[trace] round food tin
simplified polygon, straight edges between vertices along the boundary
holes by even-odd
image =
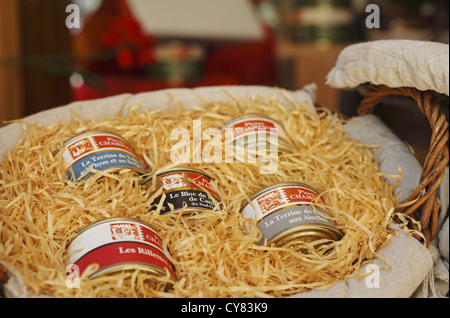
[[[139,162],[135,153],[126,140],[120,136],[112,132],[104,131],[92,131],[83,133],[72,138],[64,143],[64,147],[63,158],[67,176],[72,181],[84,179],[91,175],[93,172],[87,172],[85,168],[91,168],[104,171],[119,170],[127,168],[141,174],[146,172]]]
[[[228,141],[236,146],[248,149],[254,149],[255,151],[261,147],[261,145],[267,149],[273,149],[269,146],[272,144],[276,144],[278,148],[278,152],[290,151],[291,147],[287,140],[287,136],[283,127],[281,124],[267,116],[256,114],[251,114],[247,115],[241,116],[227,122],[223,125],[223,129],[232,128],[233,132],[231,140]]]
[[[171,211],[177,212],[181,211],[186,212],[190,212],[206,210],[213,210],[218,202],[220,202],[220,197],[215,190],[211,183],[211,177],[199,170],[185,167],[178,167],[169,169],[155,175],[151,176],[142,182],[148,189],[154,177],[156,180],[156,189],[162,189],[162,194],[155,199],[150,210],[151,211],[156,210],[159,205],[162,204],[160,214],[164,214]],[[164,194],[165,198],[161,204]]]
[[[175,269],[165,253],[166,248],[163,241],[153,228],[141,221],[129,218],[110,218],[93,223],[82,231],[72,240],[67,249],[68,258],[65,265],[77,266],[78,273],[80,277],[87,267],[92,264],[98,264],[98,270],[89,276],[90,279],[101,274],[107,274],[118,271],[125,270],[134,270],[138,269],[147,271],[159,276],[164,276],[167,270],[173,279],[176,279]]]
[[[285,182],[273,185],[263,189],[258,192],[251,197],[251,203],[247,203],[241,211],[242,217],[250,219],[255,219],[259,230],[261,231],[263,238],[258,244],[262,245],[266,240],[268,244],[273,243],[277,246],[284,246],[293,242],[303,241],[304,242],[312,242],[321,239],[332,240],[336,241],[341,239],[343,234],[337,227],[333,221],[327,218],[328,214],[322,209],[312,206],[313,200],[317,199],[318,193],[307,185],[297,182]]]

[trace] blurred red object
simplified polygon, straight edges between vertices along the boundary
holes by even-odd
[[[80,66],[93,70],[106,70],[111,71],[112,69],[125,70],[139,69],[148,64],[154,63],[155,59],[152,53],[155,43],[155,38],[150,34],[145,33],[140,24],[133,16],[127,4],[127,0],[108,0],[102,2],[98,10],[91,16],[87,20],[81,32],[73,36],[73,48],[76,58],[76,63]]]
[[[192,80],[174,82],[169,80],[149,78],[144,75],[146,67],[157,64],[156,53],[157,41],[155,36],[146,33],[141,27],[140,23],[133,16],[127,4],[127,0],[104,0],[99,8],[86,22],[81,32],[73,37],[73,48],[76,58],[76,66],[79,71],[78,79],[72,83],[73,99],[77,101],[99,98],[125,93],[137,93],[168,88],[229,85],[275,85],[275,36],[269,27],[264,26],[264,38],[258,41],[244,42],[214,43],[204,44],[208,49],[202,68],[202,77]]]
[[[219,45],[211,49],[205,65],[205,76],[231,76],[235,78],[237,82],[243,85],[266,85],[271,86],[275,85],[276,77],[275,54],[275,46],[276,40],[273,31],[268,27],[263,25],[264,31],[264,37],[261,41],[226,44]]]

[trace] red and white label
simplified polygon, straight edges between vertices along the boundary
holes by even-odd
[[[93,136],[91,137],[98,148],[99,149],[105,149],[114,148],[127,151],[127,152],[134,153],[134,152],[127,143],[122,139],[116,136],[112,135],[108,135],[104,134],[106,135],[99,135]]]
[[[165,191],[178,188],[184,188],[188,186],[188,184],[186,178],[185,179],[184,173],[170,173],[159,176],[159,177],[161,181],[164,192]]]
[[[88,266],[92,264],[98,264],[100,272],[104,268],[114,265],[140,263],[145,264],[149,266],[158,268],[164,271],[167,269],[173,278],[177,278],[172,265],[164,253],[152,246],[136,242],[118,242],[105,245],[91,251],[83,256],[74,264],[78,266],[81,275]]]
[[[247,120],[245,121],[239,122],[233,126],[234,130],[235,138],[251,133],[253,133],[257,130],[261,132],[270,132],[275,133],[277,132],[275,124],[269,121],[265,120]]]
[[[244,136],[256,134],[258,132],[265,132],[275,134],[279,137],[286,138],[283,128],[278,123],[267,118],[255,116],[251,118],[245,118],[237,121],[232,124],[233,131],[234,135],[233,137],[233,141],[239,138]]]
[[[75,139],[65,146],[65,150],[63,154],[63,158],[66,164],[66,168],[71,166],[75,162],[80,159],[85,157],[93,153],[104,150],[117,150],[124,151],[131,154],[135,156],[134,150],[130,147],[126,141],[112,134],[102,133],[93,133],[90,135],[85,135]]]
[[[267,215],[281,208],[295,204],[311,204],[314,199],[319,195],[313,191],[303,186],[282,186],[260,194],[252,200],[252,204],[248,204],[242,211],[245,218],[254,218],[258,221],[262,219]]]
[[[162,187],[164,191],[171,190],[179,188],[195,188],[205,190],[210,193],[214,196],[218,198],[219,197],[211,183],[211,179],[204,175],[199,173],[188,171],[182,171],[178,172],[170,172],[157,176],[161,182]]]
[[[67,146],[67,150],[70,155],[70,156],[74,161],[81,157],[82,157],[89,153],[96,150],[94,144],[89,137],[85,137],[77,140]]]
[[[257,197],[256,200],[257,203],[260,208],[262,214],[265,214],[279,207],[283,206],[286,202],[286,201],[281,192],[277,190],[274,190]]]
[[[159,249],[163,249],[163,243],[159,236],[157,235],[155,231],[150,228],[138,223],[126,222],[121,222],[119,223],[110,223],[111,239],[113,240],[128,241],[133,240],[140,241],[154,245]]]
[[[191,184],[191,187],[203,189],[209,192],[214,196],[219,199],[219,196],[215,191],[213,186],[212,186],[210,178],[208,178],[204,175],[193,172],[188,172],[187,174]]]
[[[67,263],[79,265],[81,273],[90,263],[98,263],[100,268],[125,261],[132,262],[147,260],[149,265],[166,264],[159,268],[166,268],[170,263],[164,253],[165,248],[162,240],[153,229],[141,223],[128,220],[112,220],[105,222],[99,223],[87,229],[78,235],[70,244],[67,252],[69,256]],[[135,246],[127,251],[124,246]]]
[[[300,204],[310,203],[319,195],[313,191],[305,187],[301,187],[299,186],[297,187],[283,187],[282,190],[285,197],[288,203],[302,203]]]

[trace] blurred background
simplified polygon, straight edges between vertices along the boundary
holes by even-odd
[[[325,77],[334,65],[339,52],[351,43],[380,39],[412,39],[449,43],[449,0],[418,1],[414,0],[226,0],[0,0],[0,127],[6,121],[23,117],[37,112],[77,101],[89,100],[124,93],[136,93],[167,88],[225,85],[268,85],[294,90],[314,82],[318,87],[317,104],[349,116],[353,115],[360,99],[358,93],[338,91],[325,85]],[[429,138],[428,126],[424,117],[413,108],[410,116],[403,116],[404,110],[391,108],[376,110],[399,136],[412,145],[422,162]],[[380,9],[380,28],[367,29],[365,22],[368,15],[365,11],[367,4],[377,4]]]

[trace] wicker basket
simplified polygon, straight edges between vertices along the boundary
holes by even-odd
[[[386,95],[397,95],[410,97],[415,100],[420,110],[428,118],[432,132],[429,150],[424,163],[419,184],[413,193],[408,197],[407,201],[411,201],[416,200],[411,206],[399,208],[397,211],[409,216],[418,221],[418,224],[413,224],[413,228],[420,231],[423,234],[427,247],[437,234],[437,223],[439,210],[437,190],[444,177],[445,168],[449,161],[448,138],[449,140],[448,123],[446,117],[441,111],[439,101],[444,97],[432,91],[420,91],[414,88],[393,88],[385,86],[374,86],[372,85],[358,108],[358,115],[364,115],[371,111]],[[417,236],[418,240],[423,238]]]
[[[432,241],[436,234],[437,230],[437,219],[439,210],[438,201],[437,189],[443,180],[445,167],[448,163],[449,159],[448,144],[448,123],[445,116],[440,110],[439,99],[443,95],[438,95],[434,92],[429,91],[423,92],[413,88],[392,88],[384,86],[370,86],[369,91],[365,96],[358,109],[358,114],[363,115],[369,112],[388,95],[397,95],[411,97],[416,101],[421,111],[427,116],[432,130],[432,134],[429,151],[427,155],[418,187],[415,190],[406,201],[411,201],[416,200],[413,204],[405,208],[399,208],[397,212],[402,213],[411,217],[418,221],[417,224],[413,224],[414,229],[422,232],[427,245]],[[7,277],[4,267],[0,263],[0,299],[2,295],[2,284],[6,283]],[[421,240],[421,236],[416,237]]]

